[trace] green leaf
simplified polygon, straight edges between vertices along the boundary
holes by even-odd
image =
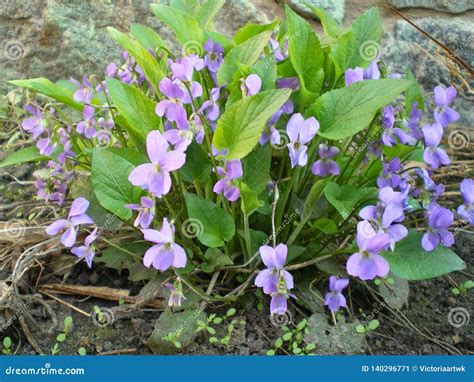
[[[275,354],[275,350],[271,349],[267,351],[266,354],[268,356],[274,356]]]
[[[73,100],[73,91],[69,89],[60,86],[54,83],[47,79],[43,78],[35,78],[33,79],[19,80],[9,81],[11,84],[32,90],[36,91],[40,93],[56,100],[64,104],[72,107],[78,110],[83,110],[83,105]]]
[[[369,188],[359,189],[349,184],[344,184],[340,186],[337,183],[331,182],[324,188],[324,194],[326,198],[336,209],[343,218],[346,219],[351,215],[356,205],[359,201],[367,198],[377,192],[375,188]]]
[[[213,24],[213,20],[225,3],[225,0],[205,0],[202,5],[198,16],[198,20],[200,25],[203,29],[211,29]]]
[[[60,342],[64,342],[66,338],[66,334],[65,333],[61,333],[56,337],[56,341]]]
[[[201,145],[194,142],[186,149],[186,161],[183,167],[179,171],[184,181],[190,182],[194,182],[203,183],[208,179],[211,173],[212,169],[212,165],[209,160]]]
[[[321,179],[314,182],[306,199],[304,205],[303,209],[302,220],[308,220],[314,212],[316,205],[319,199],[323,193],[325,187],[329,179]]]
[[[204,257],[206,261],[201,264],[201,268],[207,273],[211,273],[214,272],[215,268],[230,265],[234,264],[233,263],[232,259],[226,254],[216,248],[208,248],[205,253]]]
[[[162,39],[153,29],[143,25],[139,24],[131,24],[130,29],[133,36],[144,48],[149,49],[156,51],[161,48],[165,48],[168,49],[168,43]]]
[[[67,316],[66,318],[65,316],[64,323],[64,327],[65,331],[69,330],[72,326],[73,322],[73,320],[71,316]]]
[[[81,356],[83,356],[87,355],[87,352],[85,348],[84,347],[80,347],[78,350],[78,354]]]
[[[279,23],[279,19],[275,17],[275,20],[270,23],[266,24],[257,24],[249,22],[239,29],[234,35],[233,39],[237,45],[239,45],[246,41],[250,38],[263,32],[268,31],[273,31]]]
[[[241,192],[241,209],[248,217],[259,208],[263,205],[263,202],[258,199],[258,194],[253,190],[249,186],[243,182],[240,182],[239,188]]]
[[[271,180],[270,173],[270,169],[272,157],[271,146],[269,145],[258,145],[255,149],[248,154],[242,161],[243,173],[242,181],[246,183],[252,190],[259,194],[266,188],[267,183]]]
[[[147,97],[136,87],[125,84],[118,80],[111,78],[107,78],[106,83],[112,100],[117,109],[128,123],[127,128],[130,134],[140,137],[144,142],[149,131],[158,129],[162,131],[162,124],[161,119],[155,114],[155,102]]]
[[[368,329],[372,330],[376,330],[380,325],[380,322],[378,320],[374,319],[375,320],[371,320],[368,325]]]
[[[140,189],[134,186],[129,182],[128,177],[130,173],[136,166],[125,159],[106,150],[94,149],[92,156],[92,163],[91,178],[93,189],[98,200],[102,206],[124,220],[130,219],[132,215],[132,211],[123,205],[127,204],[137,203],[141,193]]]
[[[258,60],[256,64],[251,68],[250,72],[258,75],[261,79],[262,83],[260,91],[270,90],[275,88],[275,84],[277,75],[277,66],[276,61],[274,55],[267,55],[264,59]]]
[[[11,338],[9,337],[5,337],[3,340],[3,347],[6,349],[10,349],[12,344]]]
[[[158,92],[158,84],[165,75],[159,64],[147,49],[143,47],[140,43],[134,40],[124,33],[121,32],[112,27],[107,27],[107,30],[110,36],[120,45],[134,57],[137,63],[143,71],[145,76],[156,92]]]
[[[324,77],[324,72],[323,68],[324,62],[324,54],[319,41],[314,31],[307,21],[297,15],[289,6],[285,6],[288,25],[289,44],[288,46],[289,56],[294,68],[298,75],[300,82],[300,89],[313,93],[309,98],[313,101],[316,95],[320,92]]]
[[[422,91],[413,74],[410,69],[407,69],[406,78],[413,81],[412,85],[405,91],[405,106],[408,116],[412,109],[414,101],[418,103],[417,108],[424,111],[424,99]]]
[[[0,162],[0,168],[28,162],[30,162],[47,159],[47,157],[41,155],[38,150],[36,146],[29,146],[14,152],[7,156],[4,160]]]
[[[271,35],[271,31],[266,31],[250,38],[241,44],[232,49],[225,57],[217,73],[218,84],[231,83],[233,80],[234,73],[238,70],[240,65],[246,65],[251,66],[257,61],[261,53],[268,42]]]
[[[393,101],[398,95],[409,87],[412,83],[411,81],[395,79],[383,79],[381,80],[368,80],[358,82],[346,87],[330,91],[322,95],[307,111],[307,116],[314,116],[318,119],[320,126],[319,135],[325,138],[334,140],[347,138],[357,133],[367,127],[373,119],[379,109]]]
[[[404,239],[396,244],[394,252],[386,251],[381,253],[389,263],[391,272],[400,278],[407,280],[423,280],[433,278],[456,271],[465,269],[465,263],[450,249],[439,245],[435,250],[428,252],[423,249],[421,245],[421,240],[424,233],[413,230],[409,230],[409,235]]]
[[[326,218],[320,218],[315,221],[312,225],[312,227],[321,231],[326,234],[333,234],[337,233],[337,227],[333,220]]]
[[[341,33],[340,27],[337,21],[328,13],[324,9],[316,7],[310,4],[306,4],[313,12],[320,21],[323,27],[324,33],[329,36],[333,38],[338,38]]]
[[[185,47],[187,42],[194,42],[202,45],[204,42],[204,33],[196,19],[192,16],[186,13],[168,6],[160,4],[151,4],[151,8],[157,18],[158,18],[170,28],[172,29],[175,34],[178,41]]]
[[[225,111],[219,120],[214,134],[213,141],[214,147],[219,150],[227,150],[226,159],[239,159],[245,157],[256,145],[265,127],[267,121],[284,103],[289,97],[291,93],[291,89],[281,89],[262,92],[239,101],[235,103]]]
[[[235,225],[233,219],[224,209],[217,206],[212,202],[194,194],[186,193],[185,196],[186,204],[189,218],[194,219],[198,222],[200,227],[197,238],[203,244],[209,247],[214,248],[222,246],[235,235]]]
[[[347,68],[363,67],[367,67],[370,62],[376,59],[380,47],[380,43],[382,32],[382,25],[379,13],[376,7],[372,7],[356,19],[352,26],[351,31],[342,36],[331,48],[330,56],[336,65],[338,75],[342,74]]]

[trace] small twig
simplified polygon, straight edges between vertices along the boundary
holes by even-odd
[[[91,317],[91,314],[88,313],[78,308],[55,296],[44,291],[41,291],[39,292],[55,300],[60,303],[65,305],[79,313],[89,318]]]

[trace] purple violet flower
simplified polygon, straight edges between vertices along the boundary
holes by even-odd
[[[357,226],[357,233],[356,240],[360,251],[350,256],[346,264],[346,268],[349,275],[358,277],[362,280],[371,280],[378,276],[379,277],[385,277],[389,271],[389,264],[379,253],[388,247],[390,240],[388,235],[384,233],[376,233],[368,221],[360,221]]]
[[[395,123],[395,118],[396,110],[393,106],[389,105],[383,109],[382,116],[382,126],[384,129],[381,139],[384,144],[389,147],[393,146],[397,143],[395,138],[397,137],[401,143],[406,144],[414,145],[416,142],[416,140],[406,132],[403,129],[394,127]]]
[[[83,111],[84,120],[79,122],[76,127],[76,131],[80,134],[85,136],[87,138],[91,138],[96,134],[94,114],[95,110],[93,106],[85,105]]]
[[[84,245],[79,247],[73,247],[70,252],[80,258],[83,258],[86,262],[89,268],[93,267],[92,266],[92,261],[95,255],[95,249],[93,243],[98,237],[97,233],[99,228],[96,228],[85,238]]]
[[[288,122],[286,129],[290,142],[287,146],[289,150],[290,159],[292,168],[293,168],[297,165],[301,166],[305,166],[307,162],[307,148],[306,144],[314,138],[319,129],[319,123],[313,116],[304,121],[303,116],[299,113],[292,116]]]
[[[233,184],[233,180],[242,177],[243,173],[241,161],[239,160],[231,160],[226,162],[225,167],[218,167],[217,170],[218,174],[224,178],[219,179],[214,186],[213,191],[218,194],[223,194],[228,201],[234,202],[239,199],[240,195],[239,189]]]
[[[410,117],[406,125],[410,132],[409,133],[415,140],[419,140],[423,139],[424,136],[421,128],[420,125],[423,114],[422,110],[421,110],[417,108],[418,104],[418,102],[414,102],[410,113]]]
[[[216,87],[211,90],[211,98],[208,100],[204,101],[200,109],[199,108],[199,112],[206,112],[206,118],[210,121],[215,121],[219,117],[220,113],[219,107],[217,101],[219,100],[221,87]]]
[[[427,232],[423,235],[421,245],[427,251],[433,251],[440,243],[444,246],[449,247],[454,244],[454,236],[447,230],[452,224],[454,220],[454,216],[451,211],[438,205],[434,205],[429,211]]]
[[[273,51],[275,59],[278,62],[283,61],[287,56],[286,51],[288,47],[288,38],[285,42],[285,51],[282,51],[282,50],[278,41],[272,38],[271,37],[269,41]]]
[[[179,282],[179,278],[174,285],[167,283],[166,282],[165,287],[170,291],[170,295],[168,301],[168,306],[173,308],[174,307],[178,308],[181,307],[182,299],[186,299],[183,294],[182,289],[182,285],[180,281]]]
[[[147,229],[153,221],[155,204],[153,199],[148,197],[141,197],[140,202],[142,204],[126,204],[125,207],[135,211],[139,211],[138,215],[133,225],[136,227],[140,226],[142,228]]]
[[[155,107],[155,111],[158,116],[163,117],[165,114],[168,121],[175,122],[180,126],[187,126],[187,114],[182,104],[184,101],[185,93],[177,81],[172,81],[168,78],[165,77],[160,81],[159,86],[160,91],[168,98],[159,102]]]
[[[394,189],[400,185],[401,181],[401,177],[396,173],[402,170],[402,166],[399,157],[395,157],[390,160],[388,164],[386,162],[382,162],[383,169],[381,175],[377,179],[377,184],[379,188],[390,187]]]
[[[223,51],[224,53],[223,47],[218,43],[214,43],[210,37],[204,45],[204,49],[207,53],[205,56],[205,64],[211,73],[215,73],[217,72],[223,60]]]
[[[168,193],[171,187],[171,179],[170,172],[181,168],[185,162],[186,154],[177,150],[172,150],[168,151],[169,145],[167,141],[159,131],[153,130],[147,136],[147,153],[151,163],[142,164],[136,167],[129,175],[128,179],[133,185],[138,186],[145,190],[149,190],[153,195],[160,198]]]
[[[345,85],[348,86],[354,83],[362,81],[364,78],[363,76],[364,72],[362,68],[358,67],[357,67],[353,69],[349,68],[345,71]]]
[[[45,131],[47,125],[47,121],[46,121],[40,108],[36,106],[30,105],[26,105],[25,108],[32,116],[23,120],[21,124],[22,128],[29,133],[31,133],[34,141]]]
[[[89,206],[89,202],[85,198],[81,197],[74,200],[71,206],[67,219],[60,219],[46,227],[46,233],[51,236],[58,234],[62,230],[66,229],[61,237],[61,243],[66,247],[72,247],[76,240],[77,234],[76,227],[82,224],[94,224],[94,221],[85,213]]]
[[[325,177],[329,175],[339,175],[340,171],[338,164],[334,160],[330,159],[338,155],[339,151],[337,147],[333,146],[329,148],[324,144],[320,144],[318,152],[321,158],[314,163],[312,167],[312,173],[318,176]]]
[[[434,114],[435,121],[441,124],[441,126],[446,127],[452,122],[454,122],[458,120],[460,116],[459,113],[449,106],[455,100],[457,93],[456,89],[452,86],[445,89],[443,86],[439,85],[434,88],[434,97],[436,106]]]
[[[462,198],[463,198],[464,204],[460,205],[457,210],[458,214],[466,220],[469,224],[474,225],[474,179],[464,179],[460,185],[460,190]]]
[[[147,267],[153,266],[156,270],[165,271],[171,267],[178,268],[185,268],[187,261],[186,254],[183,248],[174,242],[174,225],[168,222],[167,218],[164,218],[161,229],[160,230],[148,229],[143,229],[144,239],[156,244],[147,250],[143,259],[143,264]]]
[[[441,141],[443,134],[443,126],[439,123],[435,123],[432,125],[425,125],[422,129],[424,135],[426,148],[425,148],[423,157],[425,162],[429,165],[434,169],[438,168],[442,165],[450,165],[450,160],[446,152],[442,148],[438,147]]]
[[[241,89],[244,96],[251,96],[256,94],[260,91],[262,83],[261,79],[260,78],[257,74],[249,74],[243,82]]]
[[[73,97],[75,101],[88,104],[91,102],[93,94],[93,87],[87,76],[83,76],[83,79],[82,84],[78,81],[73,78],[70,79],[76,86],[80,87],[74,92]]]
[[[331,276],[329,279],[329,292],[325,295],[325,299],[324,303],[332,312],[336,312],[342,307],[346,307],[346,300],[342,293],[342,290],[347,287],[349,283],[349,279],[343,278],[339,279],[335,276]]]

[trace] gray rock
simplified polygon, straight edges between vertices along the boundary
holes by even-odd
[[[284,2],[291,6],[294,10],[302,15],[307,17],[316,18],[314,14],[310,8],[306,6],[306,2],[307,3],[315,7],[321,8],[328,12],[337,22],[342,22],[344,16],[345,0],[309,0],[305,1],[299,0],[287,0]]]
[[[474,9],[474,1],[472,0],[408,0],[389,0],[389,3],[396,8],[400,9],[407,8],[424,8],[431,9],[439,11],[452,13],[457,14],[462,13],[466,11]]]
[[[114,60],[120,60],[121,48],[107,35],[106,26],[112,26],[123,31],[129,30],[129,25],[134,22],[153,27],[165,39],[173,39],[172,32],[155,18],[149,6],[154,1],[140,0],[125,0],[120,2],[104,1],[97,2],[87,1],[71,1],[66,3],[58,0],[25,0],[21,2],[6,0],[0,3],[0,34],[2,38],[0,49],[0,70],[5,80],[0,83],[0,94],[13,87],[6,84],[8,80],[25,78],[44,77],[55,80],[73,77],[80,78],[84,74],[103,73],[108,63]],[[232,34],[247,22],[269,22],[268,18],[249,1],[245,0],[227,1],[215,21],[216,29],[225,34]]]
[[[448,86],[452,83],[460,83],[459,78],[452,77],[449,70],[440,57],[447,57],[434,43],[410,25],[404,21],[396,21],[392,31],[386,31],[383,36],[382,57],[392,72],[404,73],[407,68],[411,69],[424,88],[426,92],[432,92],[434,87],[439,84]],[[415,20],[417,24],[429,34],[446,45],[472,67],[474,63],[473,38],[474,26],[467,18],[458,17],[454,19],[436,18],[428,17]],[[472,91],[468,91],[466,85],[463,90],[458,91],[458,98],[454,106],[461,114],[461,118],[457,123],[462,126],[470,127],[474,126],[474,118],[471,112],[472,104]],[[462,71],[464,80],[468,78],[466,71]],[[444,58],[449,62],[449,58]]]

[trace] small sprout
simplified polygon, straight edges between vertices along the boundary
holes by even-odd
[[[178,349],[180,349],[182,346],[180,342],[178,341],[174,341],[174,346]]]
[[[230,317],[236,314],[236,310],[235,308],[231,308],[227,311],[226,316],[229,317]]]
[[[4,355],[8,355],[11,354],[11,349],[12,343],[11,338],[7,336],[3,340],[3,353]]]
[[[372,330],[376,330],[379,327],[380,323],[378,320],[374,319],[375,320],[370,321],[368,325],[368,329],[374,331]]]
[[[276,347],[274,348],[279,348],[283,345],[283,341],[282,338],[277,338],[277,341],[276,339],[274,346]]]
[[[386,280],[389,285],[394,285],[395,282],[393,278],[387,278]]]
[[[209,340],[209,342],[212,344],[217,343],[219,342],[218,338],[213,336],[214,337],[210,337]]]
[[[66,334],[65,333],[61,333],[56,337],[56,341],[62,343],[60,342],[64,342],[66,338]]]
[[[213,323],[215,324],[219,324],[222,323],[223,319],[220,317],[216,317],[213,319]]]
[[[275,354],[275,350],[271,349],[267,351],[266,354],[268,356],[274,356]]]
[[[317,346],[313,343],[309,343],[305,348],[306,351],[310,351],[315,349],[316,347]]]
[[[469,280],[465,282],[464,285],[464,289],[469,289],[474,288],[474,282],[473,280]]]
[[[78,354],[81,356],[85,356],[87,353],[86,349],[84,347],[80,347],[78,350]]]
[[[452,294],[456,296],[460,294],[461,293],[460,289],[456,288],[452,288],[451,290]]]
[[[119,305],[124,305],[125,303],[125,299],[122,297],[121,297],[118,302]]]
[[[293,335],[293,333],[292,332],[288,332],[283,335],[283,340],[286,341],[290,341]]]
[[[71,329],[73,322],[73,318],[70,316],[66,316],[64,320],[64,331],[67,332]]]
[[[374,284],[377,286],[379,286],[381,284],[381,280],[377,278],[374,280]]]
[[[363,325],[359,324],[361,325],[358,325],[355,329],[357,333],[362,334],[366,333],[366,329]]]
[[[229,325],[227,328],[228,333],[232,333],[234,329],[234,325],[230,324]]]
[[[213,335],[217,334],[216,333],[215,329],[209,326],[206,328],[209,334]]]

